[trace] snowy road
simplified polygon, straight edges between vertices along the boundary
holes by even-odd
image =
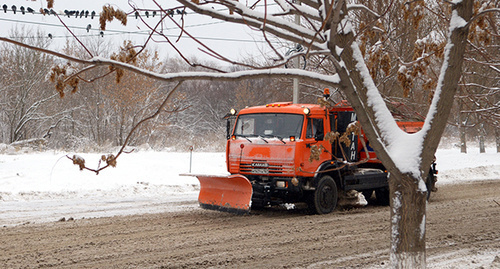
[[[71,218],[75,219],[148,213],[171,212],[182,210],[198,210],[197,198],[199,186],[196,178],[179,176],[179,174],[189,172],[189,153],[143,151],[122,155],[118,161],[117,167],[104,170],[97,176],[90,172],[81,171],[59,152],[27,153],[8,151],[4,150],[4,154],[0,154],[0,225],[7,226],[29,223],[49,222]],[[477,149],[470,149],[468,154],[460,154],[458,149],[439,149],[437,153],[439,175],[437,186],[473,180],[500,180],[500,155],[495,152],[494,148],[488,148],[486,154],[479,154]],[[207,174],[226,174],[225,159],[224,153],[215,153],[193,152],[192,172]],[[88,166],[96,167],[101,154],[79,154],[85,158]]]
[[[192,210],[105,218],[81,219],[0,228],[0,264],[5,268],[228,268],[294,268],[301,269],[340,268],[352,269],[356,268],[383,269],[390,268],[389,256],[390,212],[386,206],[368,206],[368,207],[337,211],[327,215],[309,215],[303,210],[286,211],[282,209],[257,210],[242,216],[208,210]],[[500,269],[500,231],[497,226],[500,221],[499,207],[493,201],[500,201],[500,181],[478,181],[472,183],[450,184],[442,185],[427,207],[426,222],[426,243],[427,269],[468,269],[473,268]]]

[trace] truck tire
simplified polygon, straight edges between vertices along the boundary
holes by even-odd
[[[425,183],[426,184],[427,194],[427,201],[431,200],[430,199],[431,193],[434,189],[435,192],[435,183],[436,181],[435,176],[432,169],[430,169],[428,176]]]
[[[337,186],[335,182],[331,176],[325,175],[320,179],[314,192],[309,202],[309,207],[313,213],[320,214],[327,214],[333,211],[336,207],[338,199],[338,193]]]
[[[371,198],[373,193],[373,190],[366,190],[362,191],[362,193],[364,196],[368,204],[373,204],[373,202]]]

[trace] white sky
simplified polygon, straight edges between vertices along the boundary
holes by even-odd
[[[188,10],[185,19],[185,29],[218,52],[233,59],[237,59],[251,55],[261,56],[260,49],[266,45],[262,41],[254,42],[254,40],[261,40],[260,33],[252,30],[245,26],[241,26],[215,20],[208,17],[195,14]],[[2,0],[0,4],[0,36],[9,36],[9,31],[18,25],[28,27],[40,28],[48,34],[52,34],[55,46],[61,47],[70,33],[64,28],[56,17],[52,15],[48,16],[28,13],[21,15],[20,6],[29,7],[38,12],[41,6],[46,6],[46,1],[14,0]],[[146,39],[148,30],[141,22],[130,16],[126,27],[115,21],[107,24],[107,29],[104,33],[104,39],[112,39],[117,46],[121,45],[124,40],[132,40],[138,43]],[[115,0],[105,1],[91,0],[83,1],[55,0],[54,11],[64,14],[64,10],[86,10],[100,12],[104,4],[111,4],[129,13],[132,9],[128,0]],[[70,29],[81,39],[85,39],[91,36],[98,36],[100,32],[98,18],[80,18],[61,16]],[[207,55],[197,49],[201,46],[192,41],[187,36],[175,44],[187,56],[195,56],[202,59],[210,59]],[[172,41],[176,41],[179,30],[172,22],[164,23],[164,30]],[[164,44],[155,44],[153,48],[158,48],[162,56],[177,56],[176,52],[171,46]],[[129,1],[141,7],[152,8],[156,7],[151,1],[137,0]],[[172,0],[167,1],[171,3],[163,7],[180,7],[180,4]],[[154,18],[150,17],[147,21],[153,23],[158,22],[158,15]],[[182,16],[175,14],[174,17],[179,23]],[[16,5],[17,9],[16,15],[12,10],[12,5]],[[6,14],[2,8],[5,3],[8,8]],[[87,34],[86,27],[91,24],[91,29]]]

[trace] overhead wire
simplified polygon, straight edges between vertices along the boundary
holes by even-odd
[[[76,10],[72,9],[57,13],[54,9],[40,8],[38,12],[30,7],[23,8],[25,7],[21,5],[20,9],[22,15],[29,13],[36,15],[46,15],[48,16],[56,14],[60,16],[64,16],[70,18],[74,16],[76,18],[82,18],[84,15],[86,19],[90,15],[92,20],[95,17],[99,18],[100,14],[94,11],[90,12],[89,10]],[[177,8],[175,9],[165,9],[169,13],[166,15],[172,16],[194,14],[198,13],[187,12],[184,8]],[[148,18],[151,11],[151,17],[155,17],[158,11],[161,15],[162,10],[148,9],[141,9]],[[2,8],[5,12],[10,11],[16,14],[17,8],[14,4],[9,10],[8,5],[4,4]],[[127,17],[138,19],[138,15],[142,16],[138,10],[136,12],[128,14]],[[266,5],[269,7],[272,6],[277,6],[277,3],[271,3]],[[215,11],[222,11],[229,10],[226,8],[220,8]],[[267,4],[261,4],[254,7],[261,7]]]
[[[101,35],[102,37],[106,32],[106,36],[113,35],[127,34],[134,35],[142,35],[147,36],[151,34],[151,32],[147,30],[139,31],[128,31],[108,29],[105,32],[97,29],[87,29],[87,27],[75,26],[68,26],[68,28],[74,29],[87,30],[87,32],[92,31],[98,31],[97,35],[75,35],[78,37],[88,37]],[[4,18],[0,18],[0,21],[5,21],[17,23],[30,24],[45,26],[65,28],[63,25],[44,22],[30,21],[19,20]],[[226,41],[235,42],[258,43],[266,43],[266,41],[256,40],[251,40],[228,38],[206,37],[197,37],[198,39],[203,40]],[[216,21],[218,22],[213,22],[189,25],[184,26],[185,28],[196,27],[200,27],[218,24],[227,23],[224,21]],[[52,9],[44,11],[46,14],[36,11],[28,12],[32,14],[48,16],[55,13]],[[73,14],[77,19],[76,11],[69,11],[65,10],[67,14],[58,14],[58,15],[72,18],[68,14]],[[61,38],[66,38],[69,36],[55,35],[49,33],[49,37],[52,39]],[[174,14],[174,16],[191,14],[183,11]],[[163,30],[176,30],[181,28],[177,27],[172,27],[166,28]],[[178,35],[170,34],[163,34],[167,37],[178,37]],[[127,17],[137,18],[134,12]],[[100,15],[94,12],[91,13],[94,13],[93,17],[99,17]],[[10,10],[4,8],[5,13]],[[30,7],[29,10],[33,10]],[[10,11],[14,11],[11,8]],[[184,38],[188,38],[183,36],[182,36]]]
[[[150,35],[150,30],[136,31],[128,31],[108,29],[105,32],[107,37],[108,36],[125,34],[136,35],[142,35],[146,36]],[[266,43],[265,41],[245,39],[226,38],[208,37],[196,37],[202,40],[227,41],[236,42],[259,43]],[[0,21],[6,21],[18,23],[32,24],[44,26],[56,27],[65,28],[62,25],[42,22],[25,21],[0,18]],[[89,34],[85,35],[79,34],[75,35],[78,37],[89,37],[101,35],[101,31],[97,29],[89,29],[93,32],[97,32],[97,34]],[[225,22],[213,22],[211,23],[207,23],[192,25],[187,25],[183,27],[195,27],[219,24]],[[70,36],[56,35],[51,35],[51,39],[62,38],[66,38]],[[86,30],[86,27],[76,26],[68,26],[68,28],[75,29]],[[174,38],[179,36],[172,34],[162,34],[166,36]],[[171,28],[164,29],[166,30],[180,29],[177,27],[173,27]],[[23,38],[21,37],[13,37],[16,38]],[[187,36],[183,38],[188,38]]]

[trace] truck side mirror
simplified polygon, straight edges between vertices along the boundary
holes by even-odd
[[[231,109],[230,113],[228,113],[222,118],[225,119],[226,119],[226,139],[229,140],[231,136],[232,132],[232,130],[231,126],[232,120],[236,118],[236,113],[238,112],[234,109]]]
[[[226,123],[226,140],[229,140],[231,135],[231,122],[230,118],[227,118]]]

